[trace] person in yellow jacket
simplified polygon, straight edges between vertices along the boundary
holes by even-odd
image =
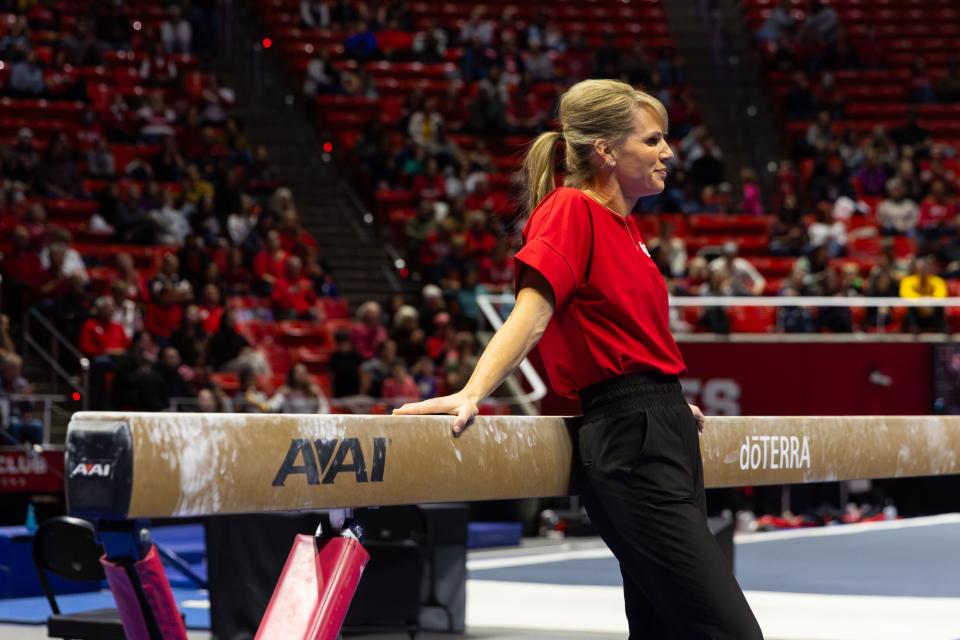
[[[936,263],[933,257],[918,258],[912,273],[900,280],[900,298],[919,298],[923,297],[940,298],[946,298],[948,294],[946,281],[934,273]],[[944,307],[910,307],[906,317],[905,329],[915,332],[925,329],[931,329],[938,332],[946,332]]]

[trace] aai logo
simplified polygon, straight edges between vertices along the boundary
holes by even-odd
[[[105,478],[110,476],[111,467],[111,463],[79,463],[70,471],[70,479],[78,476],[87,477],[103,477]]]
[[[340,473],[351,473],[356,483],[383,482],[386,460],[387,438],[377,437],[373,440],[371,463],[368,474],[367,460],[358,438],[328,439],[321,439],[314,441],[307,439],[292,439],[287,453],[272,483],[273,486],[284,486],[288,476],[292,474],[303,474],[308,485],[333,484]]]

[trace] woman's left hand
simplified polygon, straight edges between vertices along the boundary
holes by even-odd
[[[689,405],[691,411],[696,419],[699,432],[703,432],[705,423],[705,417],[701,410],[697,406],[693,405]]]

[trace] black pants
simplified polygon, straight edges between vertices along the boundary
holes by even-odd
[[[594,385],[581,392],[584,420],[579,432],[579,451],[583,473],[581,495],[591,520],[620,563],[631,640],[693,639],[762,640],[762,632],[730,568],[729,562],[708,528],[698,427],[675,378],[662,380],[631,373]]]

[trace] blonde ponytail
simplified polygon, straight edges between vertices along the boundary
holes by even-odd
[[[562,137],[562,133],[555,131],[549,131],[539,135],[531,145],[524,159],[522,169],[525,194],[525,203],[527,212],[532,211],[540,201],[555,188],[555,155],[557,144]]]

